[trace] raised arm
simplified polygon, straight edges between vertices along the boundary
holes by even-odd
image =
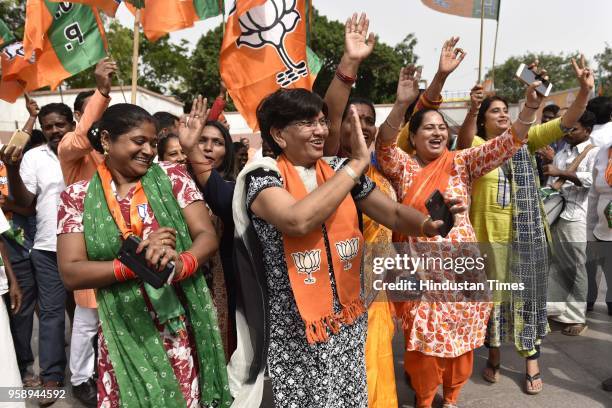
[[[585,111],[588,101],[594,88],[594,76],[591,70],[587,67],[584,56],[582,54],[578,64],[574,58],[571,59],[572,65],[580,86],[580,90],[575,99],[563,116],[561,120],[561,125],[566,128],[570,128],[573,127]]]
[[[370,156],[360,125],[360,120],[354,106],[350,106],[350,116],[352,128],[351,147],[352,158],[345,167],[324,183],[316,188],[304,198],[297,200],[285,189],[278,187],[272,187],[265,189],[259,193],[251,205],[251,212],[275,226],[283,233],[293,236],[303,236],[322,224],[337,208],[359,181],[360,177],[368,167]]]
[[[111,88],[113,76],[117,70],[117,64],[109,58],[104,58],[96,65],[95,72],[95,76],[97,88],[86,105],[84,111],[73,132],[69,132],[63,137],[58,146],[58,156],[61,162],[70,162],[82,159],[86,155],[90,153],[93,149],[87,137],[87,133],[95,121],[100,119],[108,106],[111,99],[109,95]]]
[[[472,89],[470,93],[470,108],[467,113],[463,123],[459,131],[457,138],[457,150],[462,150],[471,147],[477,131],[477,118],[480,107],[484,98],[483,88],[481,84],[476,84]]]
[[[328,117],[330,121],[329,134],[325,142],[324,151],[325,156],[337,156],[340,144],[340,131],[343,115],[353,84],[352,79],[356,79],[359,66],[373,51],[375,43],[375,36],[373,32],[368,35],[369,21],[364,13],[359,18],[356,13],[345,22],[345,46],[344,53],[337,68],[337,72],[327,90],[324,99],[328,107]]]
[[[22,130],[30,135],[31,135],[34,128],[37,117],[40,110],[37,103],[34,99],[30,98],[26,92],[24,95],[26,104],[26,108],[29,114],[28,120],[26,122]]]

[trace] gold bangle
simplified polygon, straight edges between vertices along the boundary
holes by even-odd
[[[355,173],[355,171],[347,164],[344,168],[348,176],[352,178],[355,184],[359,184],[360,182],[360,176]]]
[[[425,235],[424,229],[425,225],[428,221],[432,220],[431,216],[427,216],[422,222],[420,226],[420,235],[425,237],[429,237],[426,233]]]
[[[384,122],[388,127],[397,132],[399,132],[401,129],[401,125],[397,127],[392,126],[388,120],[388,117],[387,117]]]

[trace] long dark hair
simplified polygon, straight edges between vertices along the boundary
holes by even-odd
[[[484,99],[479,109],[477,117],[477,130],[476,135],[486,140],[485,119],[485,115],[492,103],[496,101],[501,101],[508,109],[508,103],[503,97],[497,96],[491,96]]]
[[[222,123],[218,121],[206,121],[205,127],[211,126],[217,129],[221,134],[224,140],[225,148],[225,155],[220,167],[216,169],[219,173],[221,173],[224,179],[232,181],[234,180],[234,150],[232,144],[232,139],[230,134],[226,127]]]
[[[124,103],[120,103],[109,107],[104,113],[99,121],[95,122],[89,130],[87,136],[93,148],[100,153],[104,153],[101,141],[101,135],[102,131],[107,131],[111,141],[115,141],[121,135],[126,133],[142,124],[144,122],[148,122],[152,124],[157,128],[157,122],[155,118],[144,109],[136,105]]]

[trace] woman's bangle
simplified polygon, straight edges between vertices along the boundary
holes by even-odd
[[[196,257],[192,253],[188,251],[183,251],[179,256],[182,263],[182,269],[178,275],[174,277],[174,282],[183,280],[193,275],[198,269],[198,262]]]
[[[335,73],[335,76],[342,82],[350,86],[354,85],[357,79],[356,77],[353,77],[343,74],[338,67]]]
[[[401,125],[397,127],[392,126],[388,120],[388,117],[387,117],[384,122],[388,127],[397,132],[399,132],[401,129]]]
[[[360,182],[360,175],[359,175],[347,164],[344,168],[348,176],[353,180],[355,184],[359,184]]]
[[[518,122],[524,125],[529,126],[533,125],[536,121],[537,119],[535,116],[533,120],[529,122],[525,121],[520,118],[520,113],[519,116],[517,118]]]
[[[539,109],[539,106],[535,107],[532,107],[525,103],[525,105],[524,106],[530,109],[537,110]]]
[[[125,266],[122,262],[117,259],[113,259],[113,268],[115,277],[118,282],[124,282],[128,280],[136,278],[136,274],[129,268]]]
[[[425,226],[426,223],[432,220],[431,216],[427,216],[422,222],[420,226],[420,236],[429,237],[425,232],[424,230]]]

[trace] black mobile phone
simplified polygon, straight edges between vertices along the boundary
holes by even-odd
[[[439,190],[435,190],[426,202],[426,207],[432,219],[436,221],[441,219],[445,224],[438,229],[442,237],[446,237],[454,225],[454,215],[451,213],[449,205],[445,201],[443,196]]]
[[[145,282],[157,289],[161,288],[167,281],[175,266],[173,262],[167,264],[163,271],[159,272],[150,268],[147,264],[145,256],[145,250],[138,254],[135,252],[142,240],[136,236],[132,235],[124,240],[119,252],[118,257],[119,261],[132,270],[139,277]]]
[[[536,88],[537,92],[544,96],[548,96],[552,88],[552,84],[539,75],[537,75],[534,71],[529,69],[524,63],[520,65],[515,74],[517,78],[527,85],[529,85],[536,81],[541,81],[541,85]]]

